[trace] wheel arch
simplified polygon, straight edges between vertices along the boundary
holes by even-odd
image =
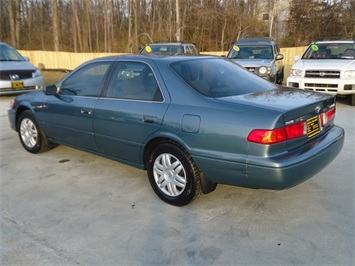
[[[178,141],[168,137],[158,137],[151,139],[145,146],[143,154],[143,161],[144,169],[147,169],[147,164],[151,153],[156,146],[163,143],[169,143],[174,145],[181,149],[190,156],[192,156],[191,155],[186,147]],[[208,179],[205,176],[202,171],[198,168],[199,170],[199,177],[202,190],[203,194],[207,194],[215,190],[217,185],[217,183],[212,182]]]
[[[144,169],[147,169],[147,163],[149,159],[149,157],[154,148],[158,145],[164,143],[170,143],[182,149],[186,152],[188,153],[188,151],[182,144],[175,140],[171,138],[167,137],[156,137],[152,139],[145,145],[143,153],[143,161]]]
[[[18,131],[18,126],[17,128],[18,122],[18,120],[20,116],[23,112],[27,111],[27,110],[33,113],[33,109],[32,111],[29,107],[25,106],[21,105],[23,106],[19,106],[16,111],[15,119],[16,131]]]

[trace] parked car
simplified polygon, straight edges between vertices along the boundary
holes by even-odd
[[[355,41],[318,41],[310,44],[301,58],[298,56],[294,57],[296,62],[291,68],[287,82],[287,86],[308,90],[321,92],[336,95],[349,97],[351,106],[355,106]]]
[[[313,92],[280,87],[258,77],[226,58],[209,56],[158,56],[127,55],[95,59],[80,66],[55,85],[46,87],[44,91],[20,95],[12,101],[8,114],[11,128],[17,131],[24,149],[31,153],[44,152],[58,144],[64,144],[110,158],[146,170],[153,190],[165,202],[179,206],[186,205],[200,194],[213,191],[218,183],[255,188],[282,189],[294,186],[316,174],[335,158],[343,146],[344,130],[334,124],[336,109],[334,96]]]
[[[284,71],[283,56],[280,52],[280,49],[276,42],[271,38],[241,38],[231,47],[227,55],[228,58],[235,61],[247,69],[251,72],[265,79],[277,84],[282,84],[284,75]]]
[[[0,95],[14,94],[18,94],[31,91],[36,90],[42,89],[44,85],[44,80],[42,75],[40,71],[34,66],[30,63],[28,57],[24,57],[14,48],[6,43],[0,42]]]
[[[146,44],[140,51],[139,53],[142,54],[199,54],[199,51],[195,43],[189,42],[158,42],[156,43]]]

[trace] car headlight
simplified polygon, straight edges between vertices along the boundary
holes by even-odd
[[[33,78],[42,76],[41,72],[38,70],[36,70],[36,71],[32,73],[32,76]]]
[[[259,74],[263,75],[268,74],[271,72],[271,68],[269,67],[263,66],[259,68]]]
[[[355,78],[355,70],[348,70],[350,71],[345,71],[344,73],[344,77],[347,78]]]
[[[290,74],[289,72],[290,76],[302,76],[302,70],[298,69],[290,69]]]

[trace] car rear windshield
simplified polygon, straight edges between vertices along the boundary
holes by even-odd
[[[303,56],[302,59],[348,59],[352,60],[355,59],[355,43],[316,43],[309,46]]]
[[[200,59],[180,61],[170,65],[171,69],[177,74],[192,88],[196,91],[208,97],[216,98],[246,94],[275,88],[275,85],[265,80],[246,70],[237,64],[227,59],[219,58],[212,58],[204,59]]]

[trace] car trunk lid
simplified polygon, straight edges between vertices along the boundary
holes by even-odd
[[[278,128],[281,124],[285,128],[289,128],[298,124],[304,126],[304,135],[296,137],[289,137],[291,133],[287,133],[288,136],[286,141],[287,145],[287,150],[292,150],[320,136],[330,129],[334,123],[335,109],[335,97],[331,95],[296,89],[285,87],[278,87],[280,88],[242,95],[229,97],[219,98],[219,100],[241,104],[250,105],[256,108],[271,110],[281,113],[279,121],[271,129]]]

